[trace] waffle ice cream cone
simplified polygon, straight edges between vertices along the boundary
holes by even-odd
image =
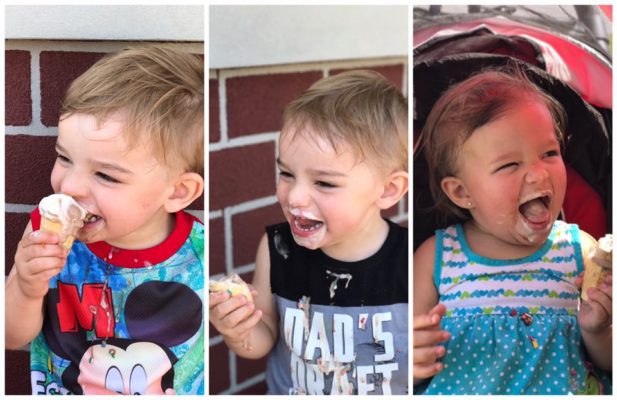
[[[227,291],[232,297],[234,296],[243,294],[249,302],[253,302],[253,298],[249,286],[236,274],[233,274],[226,276],[219,280],[209,280],[209,291],[214,292]]]
[[[612,252],[613,242],[612,235],[608,234],[601,238],[598,242],[595,248],[584,260],[585,270],[584,279],[582,287],[582,292],[581,296],[584,301],[588,301],[587,289],[594,287],[597,287],[600,283],[603,277],[612,267]]]
[[[74,199],[69,196],[61,194],[55,194],[43,198],[39,204],[39,210],[41,217],[41,223],[40,230],[48,232],[55,233],[59,236],[60,244],[69,251],[72,246],[78,231],[83,226],[87,211],[77,203]]]

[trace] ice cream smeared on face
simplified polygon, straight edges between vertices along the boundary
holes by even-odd
[[[326,226],[324,222],[318,219],[313,213],[306,211],[302,211],[296,208],[289,209],[290,219],[289,221],[292,234],[297,244],[310,249],[317,249],[324,237],[326,232]]]
[[[65,248],[70,249],[77,233],[84,224],[84,220],[87,215],[87,210],[77,203],[72,197],[62,194],[53,194],[42,199],[39,204],[39,210],[41,217],[41,230],[55,233],[59,235],[60,242]]]

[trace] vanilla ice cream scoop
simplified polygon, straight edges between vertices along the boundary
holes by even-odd
[[[596,246],[584,260],[585,270],[584,279],[582,287],[582,292],[581,296],[583,300],[588,301],[587,291],[589,288],[598,286],[606,272],[612,268],[612,257],[613,239],[611,234],[607,234],[599,240]]]
[[[40,230],[55,233],[59,236],[60,242],[66,249],[70,249],[72,246],[78,231],[83,225],[88,211],[78,204],[72,197],[62,194],[53,194],[42,199],[39,204],[39,210],[41,217],[41,225]]]

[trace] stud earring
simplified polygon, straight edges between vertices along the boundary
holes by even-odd
[[[469,201],[467,204],[467,205],[470,209],[472,206],[472,202]]]

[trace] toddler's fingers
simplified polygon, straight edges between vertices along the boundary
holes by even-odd
[[[39,230],[38,231],[34,231],[27,234],[23,236],[21,242],[25,246],[36,244],[59,244],[59,238],[57,234]]]
[[[414,330],[430,328],[434,328],[440,323],[441,319],[439,315],[435,314],[423,314],[414,316],[413,321],[413,328]]]
[[[260,321],[263,314],[261,310],[255,308],[255,310],[250,316],[250,317],[239,323],[236,328],[239,332],[243,332],[243,337],[245,332],[248,334],[249,331],[256,326],[259,321]]]
[[[428,378],[432,377],[439,373],[443,368],[443,363],[434,363],[432,364],[424,365],[420,364],[418,365],[414,364],[413,369],[413,377],[421,379]]]
[[[597,303],[604,311],[609,317],[612,316],[612,299],[609,294],[608,294],[603,290],[599,288],[597,289],[593,288],[588,290],[588,294],[590,301],[590,306],[592,307],[595,305],[592,303]]]
[[[435,361],[445,354],[445,348],[442,346],[434,346],[430,347],[413,348],[413,361],[414,365],[419,364],[431,364],[437,362]]]
[[[66,258],[56,257],[38,257],[18,268],[17,271],[18,275],[23,278],[27,278],[29,276],[34,276],[52,269],[56,269],[61,270],[64,266],[66,262]]]
[[[574,282],[576,286],[580,289],[582,286],[582,285],[584,278],[584,272],[577,277],[576,277]]]
[[[450,333],[446,331],[420,330],[414,330],[413,337],[413,348],[419,347],[430,346],[436,345],[438,343],[444,342],[450,339]]]
[[[36,277],[45,280],[49,280],[60,273],[62,271],[63,267],[64,266],[61,267],[51,268],[43,271],[37,274]]]
[[[250,315],[255,311],[255,307],[254,303],[247,303],[246,305],[236,308],[232,311],[226,314],[223,320],[225,327],[229,329],[234,329]]]
[[[57,258],[61,259],[65,262],[68,255],[69,251],[62,246],[57,244],[40,244],[29,246],[22,254],[22,259],[25,261],[30,262],[37,259],[46,257]]]
[[[211,310],[215,307],[219,305],[221,303],[227,300],[230,296],[229,292],[224,291],[221,291],[217,292],[210,292],[209,295],[209,309]]]
[[[247,298],[243,295],[231,296],[227,292],[228,297],[223,301],[216,305],[217,311],[220,315],[225,316],[235,311],[240,308],[249,303]]]

